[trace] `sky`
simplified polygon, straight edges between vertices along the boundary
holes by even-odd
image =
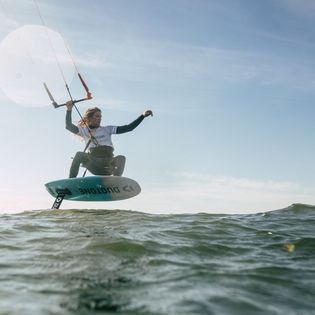
[[[141,211],[149,213],[255,213],[285,208],[294,203],[315,204],[315,130],[313,121],[315,116],[314,98],[315,94],[315,2],[311,0],[266,0],[262,1],[242,0],[71,0],[0,0],[0,112],[2,119],[0,136],[1,152],[0,213],[10,213],[28,210],[49,209],[54,201],[44,187],[47,182],[68,177],[71,157],[85,146],[64,128],[65,108],[54,109],[41,84],[45,81],[57,100],[63,102],[69,99],[61,74],[61,67],[74,99],[84,97],[85,93],[75,73],[68,47],[93,96],[93,100],[77,104],[81,114],[89,107],[97,106],[102,109],[103,125],[123,125],[131,122],[147,109],[151,109],[155,115],[146,119],[131,133],[113,136],[116,155],[123,154],[127,159],[124,175],[137,181],[142,189],[141,195],[125,201],[92,203],[64,201],[61,207],[65,209],[120,209]],[[74,111],[73,120],[78,122],[78,116]]]

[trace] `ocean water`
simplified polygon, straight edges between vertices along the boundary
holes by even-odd
[[[248,215],[195,214],[191,215],[152,215],[138,212],[118,210],[40,210],[0,216],[0,315],[81,314],[216,314],[315,314],[315,207],[299,204],[295,204],[285,209]]]

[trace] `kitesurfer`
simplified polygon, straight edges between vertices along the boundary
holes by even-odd
[[[142,122],[145,117],[153,116],[152,110],[147,110],[130,124],[122,126],[101,126],[101,119],[102,117],[101,110],[97,107],[87,109],[77,126],[72,123],[72,109],[74,104],[71,100],[66,103],[67,108],[66,115],[66,129],[84,139],[86,146],[84,152],[77,152],[73,160],[70,170],[69,177],[72,178],[78,175],[80,164],[87,168],[93,175],[108,175],[121,176],[124,170],[126,157],[125,156],[119,155],[114,157],[113,153],[114,149],[111,137],[112,134],[120,134],[132,131],[134,129]]]

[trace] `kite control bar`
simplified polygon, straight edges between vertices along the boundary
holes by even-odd
[[[92,95],[89,90],[80,73],[77,73],[82,84],[87,94],[88,95],[84,98],[76,100],[73,100],[68,86],[66,83],[66,86],[67,90],[71,99],[74,104],[80,102],[81,102],[92,99]],[[44,87],[51,101],[54,108],[58,108],[66,105],[67,103],[58,104],[55,100],[47,86],[46,83],[42,83],[44,84]]]
[[[64,106],[66,106],[66,103],[58,104],[55,100],[48,88],[46,84],[47,83],[44,83],[44,87],[51,101],[53,106],[55,107],[53,108],[58,108]],[[92,99],[91,93],[89,93],[86,98],[84,98],[77,100],[73,100],[73,103],[76,103]]]

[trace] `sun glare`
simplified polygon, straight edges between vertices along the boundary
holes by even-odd
[[[60,98],[64,99],[66,95],[65,85],[62,77],[61,68],[67,82],[71,81],[73,76],[74,70],[71,59],[61,35],[55,31],[43,26],[33,25],[26,25],[15,30],[7,35],[0,44],[0,87],[8,98],[17,103],[23,106],[41,107],[50,105],[50,101],[42,83],[46,82],[56,99]]]

